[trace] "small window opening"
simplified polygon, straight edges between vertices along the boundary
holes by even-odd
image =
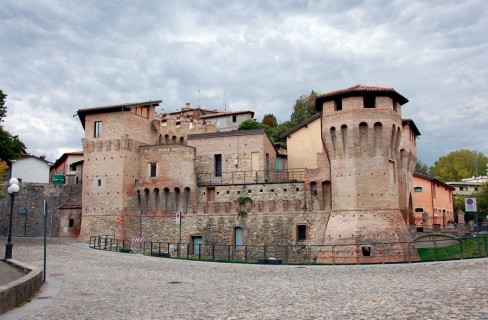
[[[95,121],[94,124],[94,138],[99,138],[101,137],[102,123],[101,121]]]
[[[342,99],[337,99],[335,100],[334,101],[334,107],[335,111],[341,111],[342,109]]]
[[[305,241],[307,237],[306,230],[306,225],[297,225],[297,241]]]
[[[232,116],[232,120],[234,123],[237,122],[237,117],[238,116],[234,115]]]
[[[414,187],[414,192],[422,192],[423,190],[423,188],[421,187]]]
[[[102,183],[101,179],[98,179],[97,184],[99,186],[103,185],[102,184]]]
[[[69,228],[73,228],[74,226],[74,219],[69,219]]]
[[[363,256],[370,256],[371,254],[371,247],[369,246],[365,247],[367,246],[363,246],[362,248],[362,252]]]
[[[364,108],[375,108],[375,96],[364,96]]]

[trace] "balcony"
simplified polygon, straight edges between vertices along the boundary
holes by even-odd
[[[305,169],[294,169],[290,170],[271,171],[267,170],[240,171],[226,172],[222,172],[221,176],[215,176],[215,173],[201,173],[197,174],[197,183],[199,187],[206,186],[234,185],[251,184],[282,183],[304,182],[305,174]]]

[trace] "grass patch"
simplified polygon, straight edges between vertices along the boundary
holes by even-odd
[[[450,260],[466,258],[470,258],[487,257],[487,242],[488,238],[484,237],[478,238],[470,238],[462,240],[462,242],[456,245],[446,247],[438,248],[421,248],[417,249],[419,255],[422,262],[423,261]],[[479,241],[479,248],[478,245],[478,239]]]

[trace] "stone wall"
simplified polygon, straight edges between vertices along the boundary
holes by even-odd
[[[69,206],[74,204],[81,205],[81,185],[60,185],[33,183],[20,183],[20,192],[15,196],[12,226],[12,236],[42,236],[44,233],[44,223],[43,204],[45,199],[48,204],[47,227],[48,236],[58,236],[60,227],[60,207],[65,206]],[[5,198],[0,199],[0,233],[7,236],[10,210],[10,198],[8,193]],[[8,187],[8,183],[3,183],[0,186],[5,191]],[[24,215],[19,214],[19,210],[26,210],[28,214]]]

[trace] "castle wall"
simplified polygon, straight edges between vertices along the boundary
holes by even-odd
[[[79,206],[81,203],[81,185],[56,185],[45,183],[26,183],[24,182],[20,184],[20,192],[15,195],[14,207],[12,225],[12,236],[43,236],[44,232],[44,200],[46,200],[48,205],[47,226],[47,236],[60,236],[59,230],[60,226],[64,221],[62,207],[75,204]],[[10,197],[7,193],[4,198],[0,198],[0,234],[6,235],[8,231],[10,208]],[[1,190],[6,190],[8,186],[8,182],[0,184]],[[19,210],[26,210],[28,214],[24,215],[19,214]],[[76,223],[81,222],[77,219]]]

